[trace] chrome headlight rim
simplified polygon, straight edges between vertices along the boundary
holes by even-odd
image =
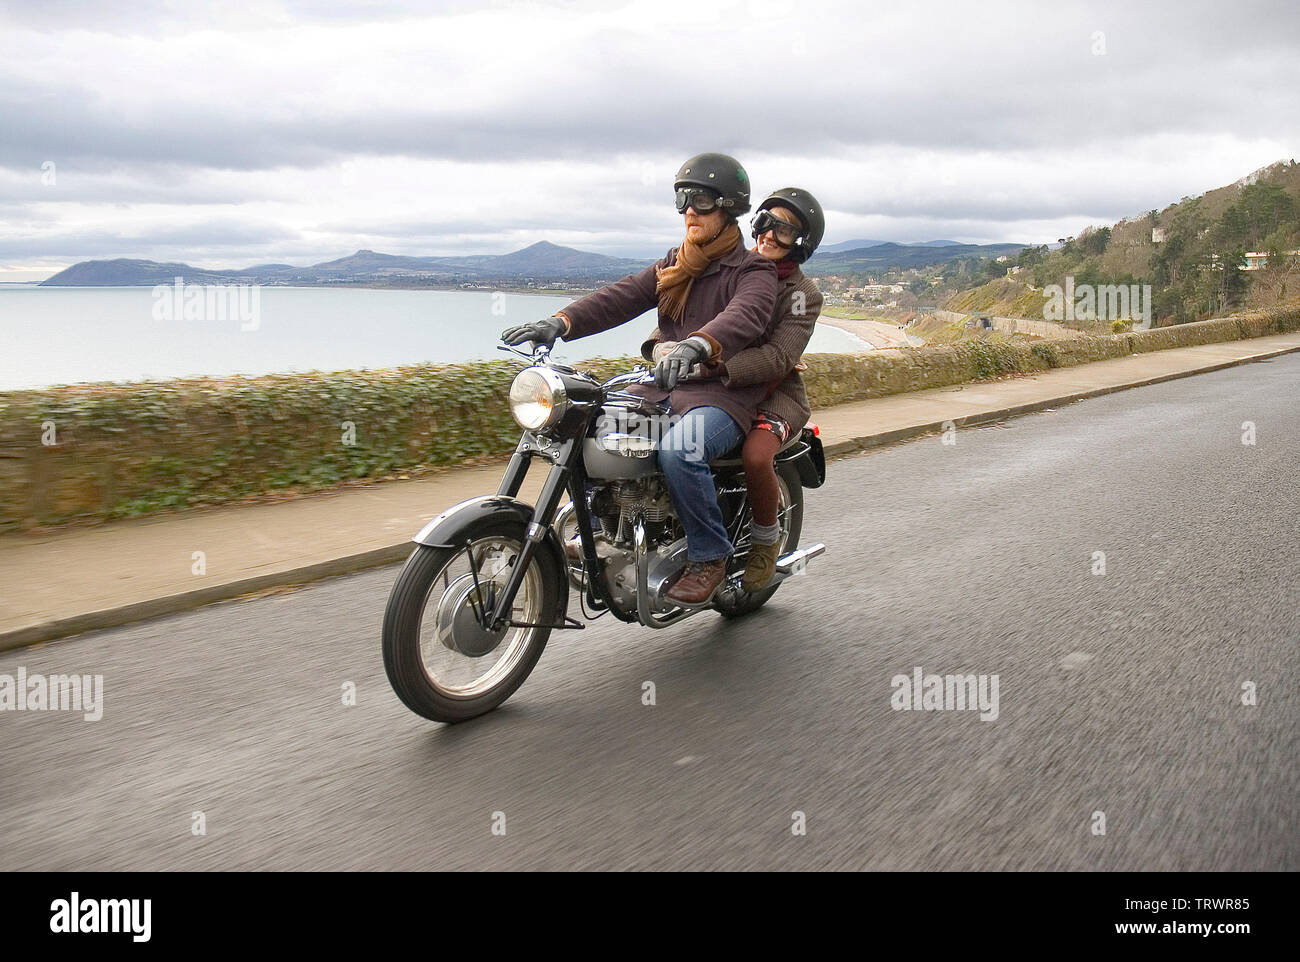
[[[556,426],[569,410],[570,403],[564,381],[560,374],[546,367],[534,366],[522,369],[512,382],[509,394],[509,403],[512,416],[524,430],[541,431]],[[549,411],[544,419],[539,423],[534,419],[526,419],[520,416],[519,405],[514,398],[516,385],[526,376],[531,377],[540,377],[547,392],[550,403]]]

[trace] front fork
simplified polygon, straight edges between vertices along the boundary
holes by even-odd
[[[534,457],[545,457],[552,465],[540,494],[520,552],[504,589],[497,597],[486,626],[490,630],[499,630],[509,623],[513,602],[533,557],[554,522],[563,495],[567,492],[573,502],[587,571],[593,573],[587,580],[588,603],[599,611],[611,607],[619,617],[624,617],[604,596],[601,574],[603,562],[596,555],[594,535],[586,502],[584,473],[576,452],[583,439],[575,438],[552,444],[527,434],[510,459],[498,490],[497,495],[513,498],[517,496]],[[576,624],[565,627],[583,627]]]

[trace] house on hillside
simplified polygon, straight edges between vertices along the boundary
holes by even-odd
[[[1267,252],[1246,252],[1244,256],[1245,263],[1241,270],[1249,271],[1253,271],[1262,269],[1267,266],[1268,255]],[[1300,250],[1283,251],[1283,256],[1300,256]]]

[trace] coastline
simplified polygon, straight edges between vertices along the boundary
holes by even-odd
[[[886,322],[871,320],[846,318],[828,314],[824,310],[818,319],[818,323],[837,328],[863,341],[876,350],[906,347],[909,343],[905,331],[898,325]]]
[[[582,297],[599,288],[550,288],[516,287],[511,285],[470,287],[407,283],[340,282],[327,284],[267,284],[253,285],[265,290],[283,289],[304,290],[358,289],[379,290],[417,290],[459,293],[494,293],[498,292],[544,296]],[[62,290],[124,289],[131,288],[150,289],[167,284],[118,284],[96,285],[71,284],[67,285],[48,285],[43,282],[0,282],[0,286],[36,288]],[[198,286],[224,286],[203,284]]]

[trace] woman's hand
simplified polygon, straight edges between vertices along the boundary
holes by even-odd
[[[677,346],[679,342],[667,340],[658,342],[653,346],[651,361],[657,365],[661,360]]]
[[[704,360],[709,355],[711,348],[702,338],[693,337],[678,343],[660,359],[655,368],[655,383],[660,390],[671,391],[686,374],[692,366]]]

